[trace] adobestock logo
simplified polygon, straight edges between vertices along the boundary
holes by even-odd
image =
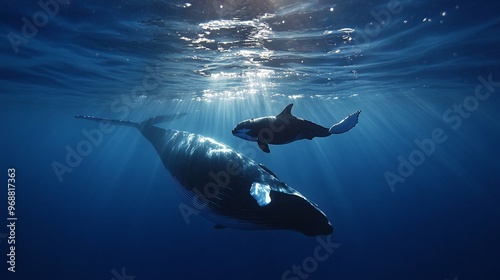
[[[82,139],[76,144],[74,148],[69,145],[66,145],[65,149],[67,153],[66,154],[64,164],[57,161],[52,161],[51,166],[59,182],[62,183],[64,174],[73,172],[74,168],[78,167],[82,162],[84,157],[89,156],[92,152],[94,147],[98,147],[103,141],[105,135],[111,133],[116,127],[108,122],[103,121],[99,125],[99,129],[93,129],[89,131],[85,129],[81,131],[83,135],[86,139]]]
[[[64,161],[52,161],[51,166],[55,175],[61,184],[64,180],[63,176],[67,173],[70,173],[82,163],[84,158],[90,156],[93,150],[101,144],[107,135],[114,131],[115,125],[105,121],[102,121],[97,128],[89,130],[85,129],[80,131],[84,138],[74,145],[66,145]],[[110,105],[111,112],[119,114],[118,119],[127,119],[133,109],[137,109],[144,97],[158,90],[165,81],[162,75],[163,71],[161,66],[165,64],[165,60],[157,59],[152,65],[146,66],[144,70],[145,74],[142,80],[142,84],[131,89],[129,93],[124,93],[112,101]]]
[[[414,139],[416,148],[409,153],[407,157],[400,155],[397,158],[399,163],[396,172],[385,171],[383,175],[391,191],[395,193],[395,187],[397,183],[402,183],[415,172],[416,168],[424,163],[428,157],[432,156],[436,152],[438,145],[444,143],[448,138],[448,136],[443,128],[436,126],[431,132],[429,137],[422,140]],[[492,74],[489,74],[487,79],[482,76],[476,77],[480,83],[476,87],[474,93],[465,97],[461,103],[456,103],[445,111],[442,116],[442,120],[453,130],[458,130],[462,125],[464,120],[469,118],[475,111],[479,109],[481,102],[488,100],[492,93],[496,91],[496,87],[500,87],[500,82],[493,81]]]
[[[388,2],[385,9],[377,11],[372,9],[370,13],[374,21],[369,22],[365,24],[364,29],[359,28],[355,28],[356,32],[354,39],[355,44],[365,44],[370,43],[373,38],[379,35],[382,29],[390,24],[392,20],[392,16],[400,13],[404,10],[400,2],[396,0]]]
[[[231,178],[236,178],[242,173],[244,169],[238,162],[229,160],[227,163],[225,169],[217,172],[211,171],[208,173],[212,180],[206,183],[203,188],[203,193],[196,188],[191,189],[195,195],[192,198],[192,207],[182,202],[179,204],[178,208],[186,224],[190,225],[190,216],[194,214],[199,215],[200,211],[207,208],[211,199],[220,199],[219,196],[221,189],[228,187],[231,181]]]
[[[137,277],[132,275],[127,275],[126,268],[122,266],[121,273],[114,269],[111,270],[111,273],[114,277],[110,279],[112,280],[133,280]]]
[[[50,19],[54,17],[59,13],[60,9],[60,5],[69,5],[71,0],[52,0],[44,1],[40,0],[37,3],[40,9],[32,15],[31,19],[25,16],[21,18],[22,25],[20,34],[12,32],[7,33],[7,37],[15,53],[19,53],[19,46],[22,44],[26,44],[38,34],[39,30],[47,25]]]
[[[290,269],[286,270],[282,275],[281,280],[300,280],[309,279],[310,275],[315,272],[318,268],[320,263],[325,261],[334,253],[334,249],[340,247],[341,243],[333,243],[331,240],[331,234],[324,239],[321,237],[316,238],[318,245],[314,249],[312,255],[305,258],[302,261],[299,265],[293,264]]]

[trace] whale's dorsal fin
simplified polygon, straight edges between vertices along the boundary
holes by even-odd
[[[262,164],[258,164],[260,167],[273,176],[277,179],[278,179],[277,175],[272,171],[268,168]]]
[[[141,126],[146,127],[154,125],[159,123],[172,121],[187,115],[186,113],[176,113],[178,114],[166,115],[162,115],[150,118],[140,123]]]
[[[296,117],[292,115],[291,111],[293,104],[294,103],[287,105],[281,113],[276,116],[278,118],[294,118]]]

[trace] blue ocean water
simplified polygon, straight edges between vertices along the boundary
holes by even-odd
[[[1,3],[0,78],[0,173],[2,178],[0,243],[1,279],[437,279],[500,279],[500,168],[499,159],[500,22],[498,1],[319,1],[270,0],[120,1],[21,0]],[[282,180],[319,205],[336,228],[331,236],[309,237],[293,231],[247,231],[232,229],[214,229],[214,223],[193,214],[186,223],[179,209],[181,201],[169,176],[152,146],[135,128],[115,127],[90,143],[88,134],[99,130],[99,124],[76,119],[74,115],[90,115],[138,121],[154,116],[181,112],[188,115],[161,127],[190,131],[216,139],[270,168]],[[362,110],[358,126],[344,134],[272,146],[270,155],[259,150],[257,144],[234,137],[230,130],[243,119],[276,114],[292,102],[294,115],[328,127],[356,110]],[[15,230],[8,229],[8,174],[15,174]],[[12,248],[14,244],[15,272],[9,271]],[[80,157],[68,155],[80,150]]]

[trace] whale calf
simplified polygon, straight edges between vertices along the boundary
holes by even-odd
[[[154,125],[158,123],[173,120],[184,114],[171,115],[154,117],[139,123],[125,120],[117,120],[88,116],[74,116],[78,118],[99,121],[105,121],[113,124],[129,126],[137,128],[142,134],[155,148],[165,167],[175,179],[177,189],[181,195],[182,200],[188,205],[195,205],[202,216],[214,222],[216,228],[259,229],[290,230],[299,232],[308,236],[323,235],[330,235],[333,231],[333,227],[324,213],[319,209],[317,205],[283,182],[269,169],[225,145],[211,138],[183,131],[164,129]]]
[[[292,115],[291,111],[293,104],[289,104],[280,114],[273,116],[255,118],[243,121],[237,124],[232,131],[233,135],[246,140],[257,142],[260,149],[266,153],[270,153],[269,144],[287,144],[298,140],[305,139],[311,140],[315,137],[326,137],[335,134],[340,134],[348,131],[356,125],[361,111],[354,112],[339,122],[328,128],[319,125],[307,120],[302,119]]]

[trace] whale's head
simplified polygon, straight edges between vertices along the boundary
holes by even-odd
[[[333,227],[325,214],[315,204],[299,194],[293,194],[277,192],[272,192],[271,197],[272,202],[268,206],[277,219],[274,224],[284,229],[287,229],[299,232],[308,236],[325,235],[329,235],[333,233]]]
[[[236,127],[232,130],[232,134],[237,137],[250,141],[257,141],[258,135],[262,125],[259,119],[250,119],[241,122],[236,125]]]
[[[333,227],[327,217],[314,202],[310,201],[297,191],[278,179],[274,173],[263,165],[259,165],[261,168],[261,172],[260,182],[254,182],[250,189],[250,194],[257,205],[258,205],[254,213],[257,216],[261,215],[259,219],[259,223],[270,228],[279,229],[286,229],[296,231],[309,236],[324,235],[330,235],[333,231]]]

